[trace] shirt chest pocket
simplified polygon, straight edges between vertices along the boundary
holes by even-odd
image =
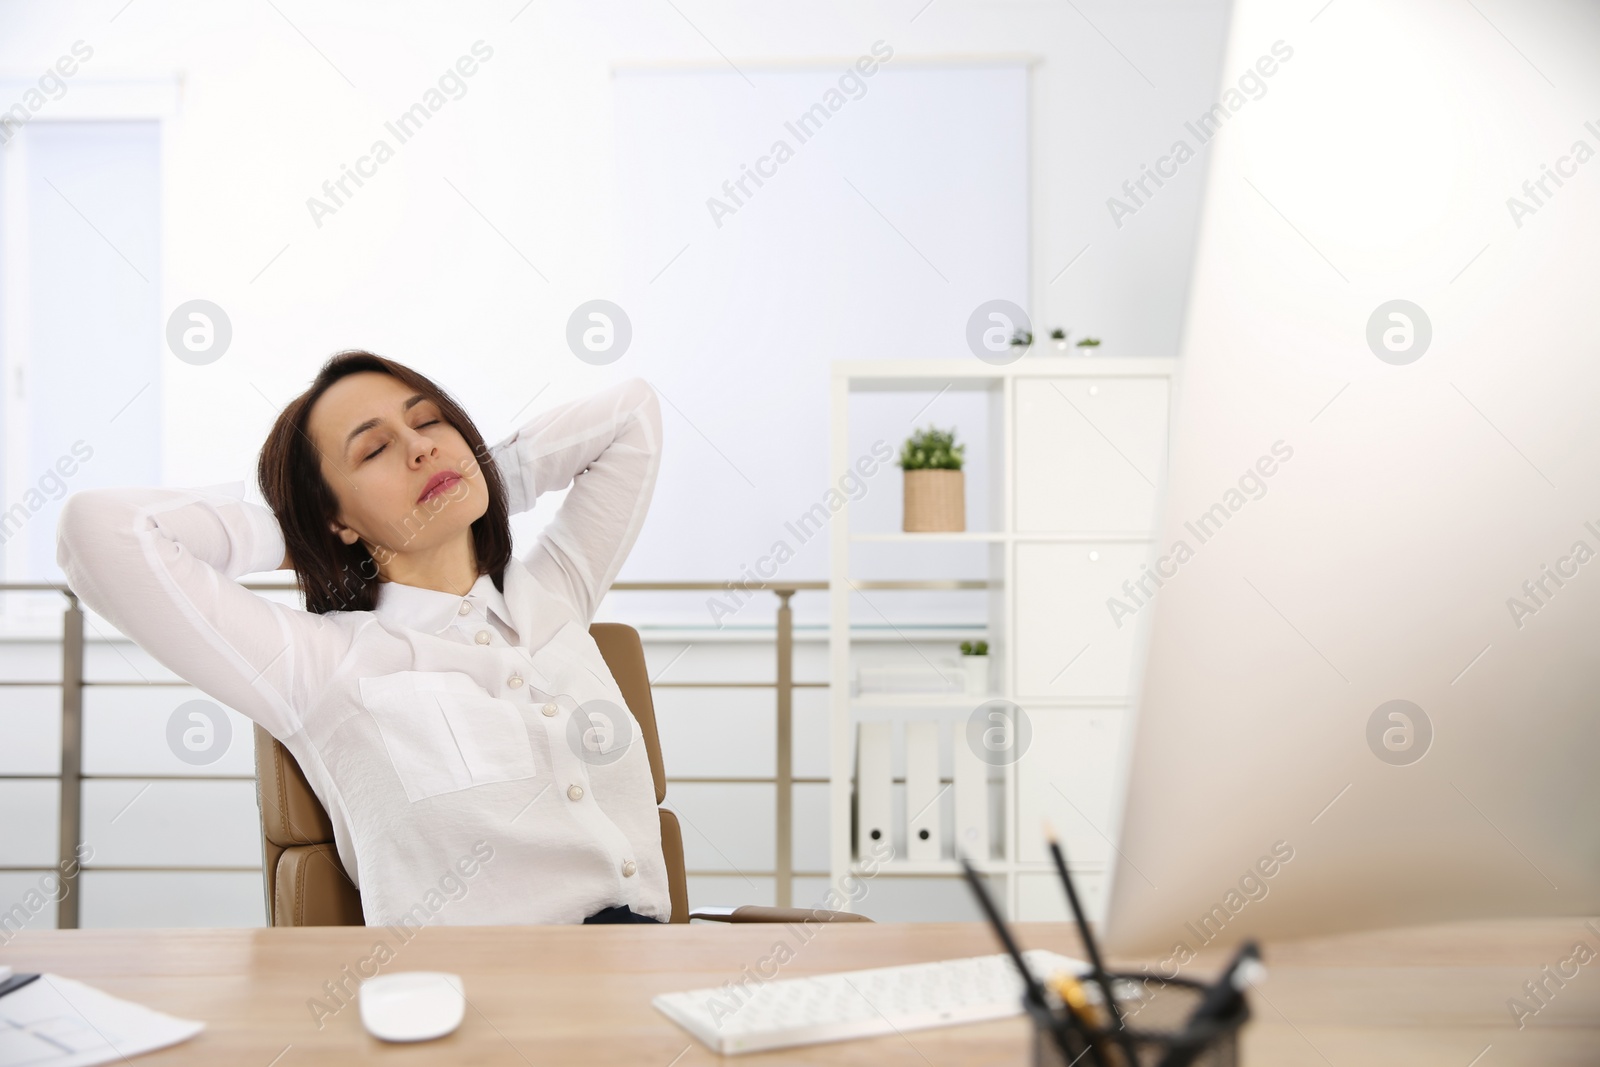
[[[464,672],[403,671],[359,680],[363,705],[377,724],[392,763],[410,801],[415,802],[433,796],[485,784],[536,777],[535,759],[521,716],[512,703],[492,697]]]

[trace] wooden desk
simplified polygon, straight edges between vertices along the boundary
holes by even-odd
[[[711,1063],[827,1063],[924,1067],[1027,1062],[1028,1023],[1015,1019],[738,1057],[717,1057],[655,1010],[649,1000],[657,992],[721,985],[769,955],[780,938],[796,950],[777,977],[997,952],[991,932],[980,924],[835,924],[804,943],[786,926],[694,923],[656,928],[628,925],[426,928],[404,943],[387,929],[339,928],[24,932],[0,950],[0,960],[20,970],[49,970],[180,1016],[207,1021],[207,1030],[187,1043],[134,1060],[139,1064],[222,1064],[231,1067],[296,1067],[371,1058],[394,1064],[631,1065],[682,1067]],[[1246,1032],[1244,1062],[1253,1066],[1423,1064],[1475,1067],[1600,1064],[1600,958],[1582,967],[1520,1033],[1506,1005],[1526,981],[1571,955],[1575,941],[1600,944],[1577,920],[1518,920],[1381,932],[1263,946],[1270,977],[1252,1001],[1255,1017]],[[355,1002],[318,1020],[307,1002],[327,995],[323,986],[365,965],[371,974],[380,937],[394,950],[381,971],[439,969],[462,973],[470,1006],[461,1028],[445,1039],[416,1046],[387,1046],[363,1032]],[[1081,954],[1070,924],[1030,923],[1017,926],[1021,945]],[[1183,970],[1186,976],[1211,978],[1227,954],[1213,951]]]

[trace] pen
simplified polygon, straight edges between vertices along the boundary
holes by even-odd
[[[0,998],[23,987],[40,977],[39,973],[14,973],[0,980]]]
[[[1100,1014],[1079,980],[1066,972],[1057,972],[1048,979],[1047,984],[1063,1001],[1069,1021],[1073,1023],[1087,1044],[1087,1051],[1093,1051],[1096,1062],[1105,1063],[1105,1056],[1100,1046],[1100,1040],[1105,1028]]]
[[[1246,940],[1240,946],[1232,960],[1217,981],[1209,987],[1185,1024],[1184,1033],[1191,1034],[1198,1026],[1207,1022],[1219,1022],[1232,1017],[1242,1006],[1244,988],[1265,975],[1265,966],[1260,962],[1258,945],[1252,940]],[[1197,1043],[1193,1047],[1171,1049],[1159,1067],[1184,1067],[1198,1057],[1203,1048]]]
[[[1260,961],[1259,947],[1254,940],[1246,940],[1241,944],[1234,957],[1217,982],[1210,987],[1199,1005],[1194,1009],[1188,1022],[1192,1025],[1202,1021],[1228,1018],[1238,1010],[1244,988],[1264,975],[1265,968]]]
[[[1100,1025],[1092,1003],[1077,980],[1063,972],[1059,972],[1044,983],[1063,1001],[1066,1023],[1082,1040],[1085,1050],[1067,1062],[1070,1067],[1085,1055],[1093,1052],[1093,1063],[1105,1065],[1105,1059],[1099,1043]]]
[[[1095,1008],[1077,978],[1064,972],[1057,972],[1050,977],[1049,985],[1089,1031],[1097,1030],[1103,1025]]]
[[[1052,825],[1046,819],[1044,830],[1056,869],[1065,889],[1091,968],[1091,976],[1102,991],[1117,1041],[1130,1067],[1138,1064],[1139,1060],[1128,1035],[1106,971],[1068,871],[1065,859]]]
[[[1041,987],[1028,968],[1016,944],[972,865],[958,847],[957,856],[965,876],[979,902],[980,906],[1021,975],[1028,1000],[1043,1010],[1047,1017],[1053,1017]],[[1051,1030],[1067,1064],[1073,1062],[1074,1057],[1063,1035],[1052,1025]],[[1095,1059],[1103,1065],[1097,1047],[1090,1037],[1088,1046],[1095,1052]],[[1075,1019],[1069,1009],[1069,1017]]]

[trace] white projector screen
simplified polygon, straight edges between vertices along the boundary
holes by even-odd
[[[650,521],[685,534],[638,545],[629,566],[660,579],[736,578],[784,533],[784,524],[814,505],[827,490],[828,365],[842,358],[973,358],[963,342],[966,319],[979,303],[999,297],[1028,305],[1028,69],[1022,64],[916,64],[880,50],[807,65],[620,69],[614,77],[621,293],[614,297],[633,322],[631,359],[662,393],[672,452],[657,488]],[[975,395],[878,396],[853,411],[868,439],[884,437],[895,450],[917,423],[959,424],[974,438],[984,418]],[[816,535],[780,568],[777,579],[819,579],[827,576],[826,537]],[[898,470],[891,465],[873,476],[868,494],[899,495]],[[800,598],[796,614],[822,620],[825,602]],[[937,594],[925,594],[918,613],[939,613]],[[640,613],[662,612],[660,597],[637,604]],[[738,621],[771,622],[765,608]]]

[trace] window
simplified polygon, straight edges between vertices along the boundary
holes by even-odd
[[[54,529],[61,502],[70,491],[99,485],[160,483],[161,324],[160,229],[160,121],[32,121],[14,133],[0,153],[0,356],[3,360],[4,405],[0,412],[0,535],[7,580],[61,579],[55,560]],[[33,597],[40,610],[59,611],[59,603]]]

